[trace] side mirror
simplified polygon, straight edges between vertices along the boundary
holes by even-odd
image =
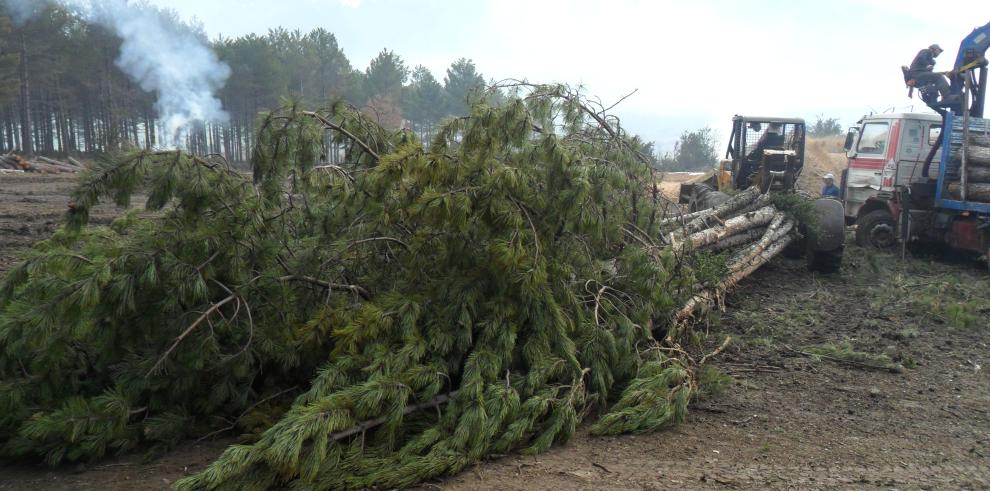
[[[844,144],[844,148],[847,152],[852,149],[855,142],[855,138],[858,133],[858,128],[850,128],[847,133],[846,138]]]

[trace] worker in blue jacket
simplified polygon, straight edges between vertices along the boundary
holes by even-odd
[[[838,187],[834,184],[834,174],[828,173],[823,176],[824,185],[821,192],[822,197],[840,199],[840,191]]]

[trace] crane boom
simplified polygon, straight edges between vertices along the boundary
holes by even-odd
[[[969,78],[972,100],[969,110],[970,116],[981,118],[984,112],[987,84],[987,63],[986,54],[990,45],[990,21],[985,25],[975,29],[962,41],[950,76],[950,94],[956,95],[956,102],[943,106],[958,114],[962,114],[962,106],[965,102],[962,97],[965,81]]]

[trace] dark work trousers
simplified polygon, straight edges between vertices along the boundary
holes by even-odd
[[[945,77],[941,73],[929,72],[915,72],[912,77],[916,82],[915,86],[920,89],[921,87],[931,83],[935,83],[940,94],[943,98],[949,93],[949,85]]]

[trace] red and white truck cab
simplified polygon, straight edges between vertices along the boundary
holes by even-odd
[[[940,137],[942,120],[939,115],[932,113],[895,113],[864,116],[847,135],[845,146],[847,154],[847,169],[843,171],[841,189],[847,224],[857,224],[856,242],[864,246],[890,247],[896,243],[895,226],[896,210],[891,210],[891,200],[896,187],[929,180],[922,175],[925,161]],[[939,155],[935,154],[930,171],[932,176],[937,175]]]

